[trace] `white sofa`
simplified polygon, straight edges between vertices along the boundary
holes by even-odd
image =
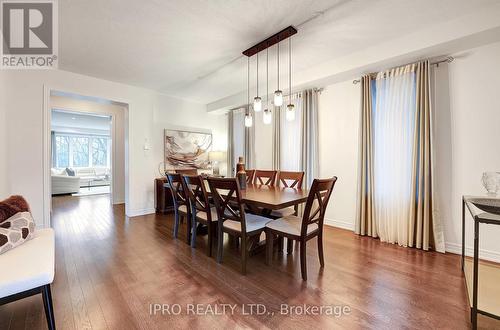
[[[55,265],[55,255],[54,232],[51,228],[35,230],[34,237],[21,245],[0,255],[0,263],[1,267],[0,276],[0,305],[6,304],[14,301],[40,293],[42,294],[43,301],[49,329],[55,329],[55,325],[50,287],[54,279]]]
[[[52,195],[67,194],[78,193],[80,189],[80,178],[77,176],[69,176],[65,170],[66,169],[51,169],[51,183]]]
[[[80,168],[74,168],[75,176],[69,176],[65,168],[51,168],[52,195],[66,194],[79,193],[80,187],[99,186],[105,186],[110,185],[111,180],[109,168],[89,167],[84,167]]]

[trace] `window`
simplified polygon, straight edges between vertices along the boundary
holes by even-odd
[[[95,166],[107,166],[108,143],[108,139],[106,138],[98,137],[100,138],[93,138],[92,141],[92,165]]]
[[[111,139],[106,136],[99,136],[63,134],[56,133],[54,136],[55,142],[53,145],[55,149],[55,157],[53,166],[58,168],[71,167],[110,167],[110,146]]]
[[[66,136],[57,136],[55,137],[56,159],[57,159],[56,164],[57,162],[56,167],[69,167],[69,138]]]
[[[72,151],[72,161],[73,159],[72,167],[85,167],[89,166],[89,137],[74,137],[69,141],[71,141]]]

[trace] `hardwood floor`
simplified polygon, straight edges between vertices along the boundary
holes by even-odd
[[[249,258],[246,276],[240,275],[239,256],[235,242],[228,242],[224,250],[224,263],[220,265],[206,255],[206,236],[199,236],[197,249],[191,249],[185,242],[185,223],[180,232],[180,239],[172,240],[173,217],[169,215],[150,215],[126,219],[123,205],[111,206],[107,195],[82,197],[59,197],[53,199],[53,222],[56,233],[56,276],[52,288],[56,322],[58,329],[90,329],[241,328],[330,328],[334,326],[339,329],[417,329],[434,328],[469,329],[469,317],[465,289],[457,255],[424,252],[381,243],[377,240],[359,237],[348,231],[327,227],[324,236],[325,259],[326,267],[321,272],[314,239],[308,246],[308,282],[301,281],[298,251],[289,256],[275,252],[272,267],[266,266],[264,253]],[[41,297],[36,296],[0,307],[0,329],[45,329],[46,325]],[[342,316],[324,315],[280,315],[280,304],[322,306],[349,306],[351,312]],[[225,304],[236,304],[235,314],[196,316],[188,315],[187,304],[199,304],[206,309],[212,306],[220,312]],[[179,304],[182,309],[181,315],[150,314],[151,304]],[[249,304],[261,304],[267,309],[264,315],[243,315],[251,309]]]

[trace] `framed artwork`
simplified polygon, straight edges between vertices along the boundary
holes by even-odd
[[[164,152],[165,164],[167,168],[176,169],[189,168],[204,169],[208,169],[210,164],[208,154],[212,146],[212,134],[192,131],[183,131],[179,130],[165,129],[164,132]]]

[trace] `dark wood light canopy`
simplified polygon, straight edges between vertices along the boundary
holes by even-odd
[[[288,27],[273,35],[253,46],[243,52],[244,56],[250,57],[272,46],[277,43],[286,39],[290,37],[298,32],[296,28],[292,26],[288,26]]]

